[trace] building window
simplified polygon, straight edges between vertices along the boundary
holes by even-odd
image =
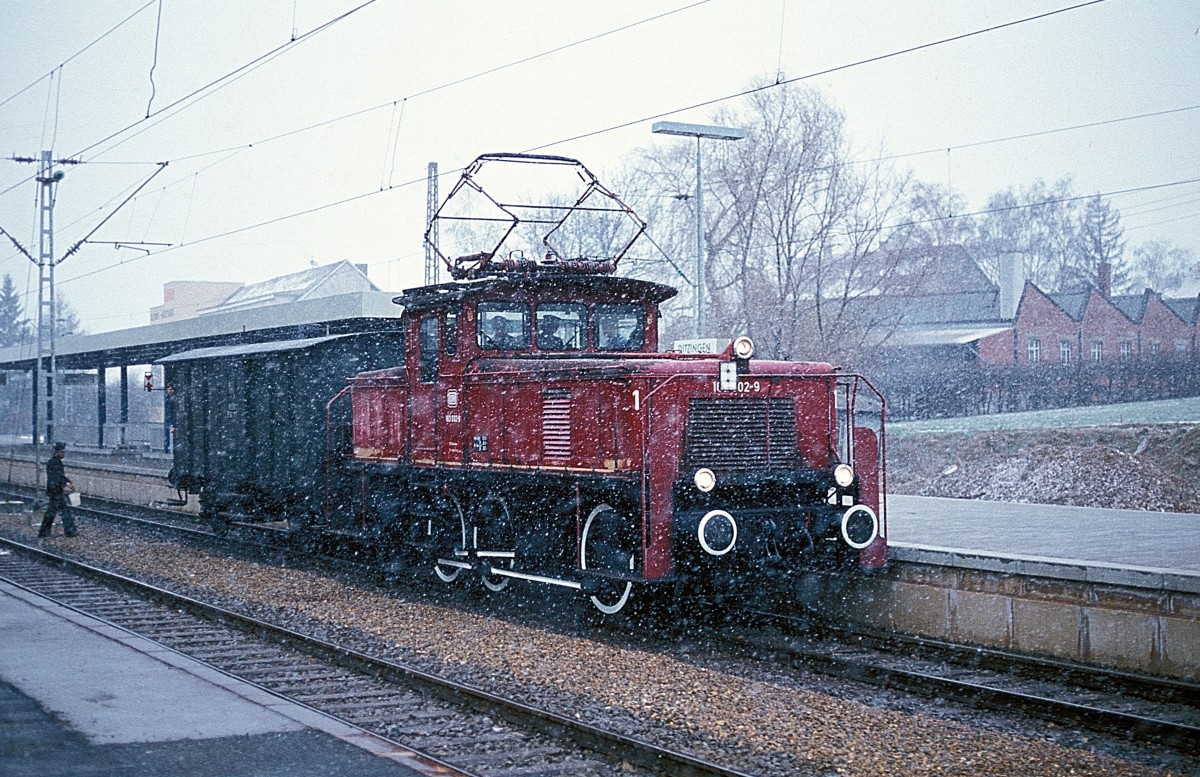
[[[1036,338],[1030,338],[1027,343],[1027,356],[1029,364],[1035,364],[1040,362],[1040,340]]]
[[[1091,357],[1092,361],[1098,363],[1102,362],[1103,356],[1103,342],[1099,340],[1091,342]]]
[[[1071,363],[1072,349],[1071,341],[1063,339],[1065,340],[1060,340],[1060,364],[1067,365]]]
[[[1150,340],[1148,346],[1148,350],[1151,355],[1158,355],[1161,350],[1161,342],[1158,340]]]
[[[1132,341],[1126,340],[1120,341],[1120,361],[1130,361],[1133,353],[1133,345]]]
[[[1175,351],[1177,355],[1186,355],[1188,348],[1188,344],[1186,340],[1179,339],[1175,341]]]

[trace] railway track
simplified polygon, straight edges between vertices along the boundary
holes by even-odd
[[[753,628],[732,638],[739,644],[794,665],[838,677],[1002,711],[1014,712],[1058,723],[1070,723],[1094,731],[1161,744],[1187,753],[1200,751],[1200,685],[1168,679],[1149,677],[983,648],[978,648],[901,635],[828,630],[825,635],[792,617],[766,612],[750,613]]]
[[[205,603],[11,540],[0,539],[1,545],[15,552],[0,556],[0,577],[31,591],[155,641],[261,687],[392,741],[396,747],[409,749],[430,775],[558,775],[661,774],[703,777],[745,777],[740,772],[561,716],[392,662],[386,661]]]
[[[1200,685],[1141,676],[1002,652],[892,635],[843,633],[822,638],[808,623],[802,627],[792,618],[759,611],[733,638],[740,647],[776,663],[784,663],[838,677],[935,698],[950,699],[969,705],[1074,725],[1087,730],[1163,744],[1184,753],[1200,750]],[[110,504],[95,513],[114,521],[130,520],[157,531],[179,532],[202,544],[218,543],[224,546],[249,541],[259,548],[281,549],[274,531],[252,524],[234,524],[232,534],[221,540],[193,519],[174,516],[164,510],[164,519],[139,517],[143,509]]]

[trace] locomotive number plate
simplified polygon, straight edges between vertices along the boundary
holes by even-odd
[[[472,449],[476,452],[486,452],[488,449],[488,435],[474,435],[472,441]]]
[[[722,386],[720,382],[714,381],[712,384],[713,391],[733,391],[747,393],[752,393],[762,391],[762,385],[760,381],[736,381],[727,387]]]

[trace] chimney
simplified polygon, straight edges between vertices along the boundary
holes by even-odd
[[[1111,298],[1111,264],[1108,262],[1101,262],[1098,270],[1097,283],[1100,293],[1107,299]]]
[[[1024,285],[1023,280],[1023,263],[1021,255],[1017,253],[1005,253],[998,256],[999,274],[999,314],[1001,319],[1015,319]]]

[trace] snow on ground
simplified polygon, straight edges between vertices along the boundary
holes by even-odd
[[[889,423],[888,431],[891,436],[928,432],[977,432],[982,431],[1126,425],[1200,424],[1200,398],[1181,399],[1101,405],[976,416]]]
[[[1200,398],[889,424],[888,437],[888,491],[903,494],[1177,512],[1200,512]]]

